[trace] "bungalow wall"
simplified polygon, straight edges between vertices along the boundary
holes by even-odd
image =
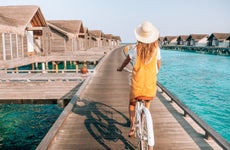
[[[67,43],[67,37],[65,36],[60,35],[58,32],[52,31],[52,35],[51,46],[51,52],[56,52],[60,53],[58,52],[63,52],[67,50],[67,45],[66,47]]]
[[[195,46],[201,46],[202,47],[207,46],[207,38],[206,37],[200,40],[195,43]]]
[[[67,40],[66,47],[66,51],[70,51],[73,52],[77,50],[77,45],[78,45],[75,37],[71,37]]]
[[[229,41],[225,40],[224,41],[220,41],[219,43],[219,47],[229,47],[229,43],[230,45]]]
[[[86,49],[84,50],[89,49],[90,39],[89,41],[90,38],[88,36],[84,39],[83,46],[83,47]]]
[[[172,40],[169,42],[170,47],[171,46],[176,46],[177,44],[177,39],[176,38]]]
[[[230,42],[226,40],[222,41],[220,41],[217,39],[213,38],[213,39],[208,41],[208,46],[212,46],[223,47],[229,47],[230,43]]]
[[[39,34],[38,37],[41,42],[40,48],[42,53],[42,55],[49,55],[51,52],[51,31],[47,28],[46,28],[42,30],[42,35],[40,36]],[[36,33],[35,36],[36,38]]]
[[[188,42],[188,46],[195,46],[195,40],[193,39],[191,39],[186,42]]]
[[[77,41],[76,45],[77,43],[77,47],[76,50],[84,50],[85,48],[84,47],[84,43],[85,39],[83,38],[77,38],[76,42]]]
[[[11,60],[15,58],[18,58],[27,57],[27,41],[26,36],[22,36],[17,34],[11,33],[1,33],[0,36],[0,60]]]
[[[88,37],[84,39],[84,45],[83,45],[86,50],[91,48],[94,47],[95,47],[96,39],[90,36],[86,36]]]
[[[188,44],[188,42],[187,41],[180,38],[178,39],[177,40],[177,45],[187,46]]]
[[[101,38],[96,38],[95,47],[101,47],[103,42],[103,39]]]
[[[96,42],[96,38],[92,37],[90,37],[89,42],[89,48],[95,47],[97,40]]]

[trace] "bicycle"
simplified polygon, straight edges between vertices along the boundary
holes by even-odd
[[[145,106],[145,100],[137,100],[137,102],[135,108],[135,136],[137,139],[138,145],[140,149],[141,150],[152,150],[155,143],[154,134],[152,117],[150,111]],[[131,73],[132,71],[125,67],[123,70],[128,72]]]

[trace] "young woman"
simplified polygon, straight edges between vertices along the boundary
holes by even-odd
[[[120,67],[118,67],[117,71],[122,71],[125,66],[126,66],[130,61],[133,66],[132,73],[131,85],[130,96],[129,113],[130,121],[130,130],[129,137],[133,137],[134,136],[135,108],[136,102],[138,99],[142,100],[146,100],[146,106],[149,110],[150,105],[150,101],[156,96],[157,86],[156,84],[157,80],[157,74],[160,68],[161,62],[161,60],[160,49],[158,45],[159,31],[153,26],[151,22],[145,21],[147,22],[144,22],[135,29],[135,36],[137,40],[137,43],[130,50],[129,48],[128,54],[126,58]]]

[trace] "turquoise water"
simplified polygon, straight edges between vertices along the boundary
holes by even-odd
[[[74,63],[70,63],[68,60],[66,64],[66,69],[76,69],[76,65]],[[32,66],[31,64],[29,65],[24,66],[17,68],[20,70],[32,70]],[[64,69],[64,62],[60,62],[58,65],[58,69]],[[87,66],[88,69],[94,69],[96,65],[88,63]],[[54,69],[52,65],[52,62],[49,62],[48,65],[48,69]],[[38,63],[38,68],[35,68],[38,70],[42,70],[42,64],[40,63]],[[78,63],[78,68],[80,68],[84,65],[82,63]]]
[[[158,78],[159,82],[161,83],[171,92],[177,97],[189,108],[199,116],[224,138],[230,142],[230,67],[230,57],[224,56],[211,55],[176,51],[162,50],[162,66]]]
[[[52,125],[61,113],[63,109],[58,107],[57,105],[51,104],[50,105],[44,104],[34,105],[36,104],[0,104],[0,150],[35,150],[38,145],[46,134]]]

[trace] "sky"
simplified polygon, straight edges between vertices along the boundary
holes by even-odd
[[[46,20],[82,20],[83,26],[88,28],[90,30],[102,30],[106,34],[112,34],[115,36],[120,36],[123,43],[135,42],[134,29],[144,21],[150,21],[159,31],[161,36],[174,36],[194,34],[211,34],[216,32],[221,33],[230,33],[230,0],[0,0],[0,6],[15,5],[35,5],[39,6]]]

